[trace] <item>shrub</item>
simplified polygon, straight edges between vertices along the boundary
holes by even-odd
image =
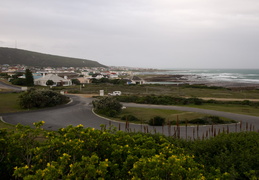
[[[148,123],[149,125],[154,126],[162,126],[165,122],[165,118],[159,116],[155,116],[155,117],[150,119]]]
[[[149,95],[145,96],[134,96],[130,95],[132,96],[123,96],[117,97],[118,100],[124,102],[131,102],[149,104],[153,104],[170,105],[183,105],[192,104],[199,105],[203,104],[204,101],[202,99],[196,98],[184,98],[180,97],[164,96]]]
[[[209,116],[209,118],[213,124],[224,124],[225,122],[225,121],[221,119],[217,116]]]
[[[121,117],[121,120],[134,121],[138,121],[140,120],[136,117],[132,115],[123,115],[125,116]]]
[[[122,108],[122,104],[113,97],[104,97],[98,100],[93,101],[94,110],[98,113],[111,117],[115,117],[121,112]]]
[[[194,124],[201,124],[199,125],[204,124],[208,124],[208,121],[206,119],[202,118],[198,118],[196,119],[190,120],[189,123]]]
[[[200,140],[189,142],[190,146],[186,145],[185,147],[190,148],[190,152],[194,155],[196,162],[203,164],[205,168],[208,173],[215,169],[219,169],[222,174],[226,172],[230,173],[231,177],[227,179],[258,179],[259,175],[259,141],[259,133],[255,132],[241,132],[239,133],[232,133],[228,134],[222,133],[216,137],[205,140]],[[209,179],[214,179],[213,177]]]
[[[30,89],[30,90],[22,94],[19,98],[19,103],[22,108],[39,108],[50,107],[66,103],[69,101],[69,98],[56,92],[49,90],[40,90]]]
[[[220,118],[221,117],[215,116],[206,116],[204,117],[195,119],[188,121],[188,123],[195,124],[201,124],[199,125],[204,124],[223,124],[229,123],[233,123],[237,122],[233,120],[225,121]]]
[[[12,78],[11,83],[15,85],[19,85],[23,86],[24,85],[25,87],[26,83],[26,80],[23,78],[16,78],[18,79],[13,79]]]

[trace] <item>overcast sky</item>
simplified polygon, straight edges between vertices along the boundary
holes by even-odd
[[[158,68],[259,68],[259,0],[77,0],[73,1],[69,0],[0,0],[0,46],[24,49],[43,53],[80,58],[95,60],[102,64],[110,66],[124,66]]]

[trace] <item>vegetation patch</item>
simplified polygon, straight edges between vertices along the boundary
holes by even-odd
[[[259,176],[259,153],[254,153],[259,151],[259,132],[248,132],[232,133],[228,134],[222,133],[215,137],[203,140],[187,140],[168,137],[157,134],[133,133],[117,131],[111,127],[107,128],[102,127],[100,131],[92,128],[84,128],[81,124],[75,127],[71,126],[60,129],[56,132],[44,131],[41,127],[45,122],[34,123],[35,128],[31,128],[27,126],[17,125],[15,130],[10,132],[0,129],[0,153],[1,151],[0,175],[2,179],[155,179],[206,179],[210,180],[219,179],[257,179]]]
[[[161,126],[165,124],[165,118],[158,116],[154,116],[156,117],[151,118],[148,123],[149,125],[154,126]]]
[[[121,120],[130,121],[139,121],[139,119],[133,115],[128,114],[130,115],[125,115],[121,117]]]
[[[120,114],[116,117],[111,118],[114,120],[123,121],[128,121],[133,123],[154,125],[155,124],[166,125],[170,124],[173,125],[180,124],[178,125],[193,124],[202,124],[206,125],[213,124],[219,124],[236,123],[236,121],[230,119],[218,117],[216,116],[209,116],[205,114],[192,112],[180,111],[175,110],[159,109],[144,108],[130,107],[126,107],[128,108],[122,110],[121,114]],[[162,120],[157,120],[161,122],[159,123],[154,123],[152,122],[157,122],[156,119],[164,119]]]
[[[206,125],[220,124],[235,123],[237,122],[233,120],[224,120],[217,116],[205,116],[203,117],[187,121],[186,122],[191,124]],[[185,122],[180,122],[183,123]]]
[[[143,96],[135,95],[128,95],[126,96],[118,96],[116,97],[119,101],[124,102],[129,102],[145,104],[149,104],[166,105],[199,105],[208,104],[227,105],[225,104],[232,105],[241,105],[253,107],[258,108],[259,106],[259,102],[255,102],[247,100],[239,101],[219,101],[211,99],[209,100],[205,100],[198,98],[188,98],[171,96],[163,95],[155,96],[157,95],[147,95]]]
[[[169,105],[185,105],[190,104],[201,105],[203,102],[203,100],[198,98],[186,98],[170,96],[158,96],[154,95],[140,96],[133,95],[131,96],[120,96],[116,97],[119,101],[124,102],[130,102],[146,104],[150,104]]]
[[[113,97],[102,97],[102,98],[95,100],[92,102],[94,107],[95,112],[109,117],[116,117],[122,110],[122,104]]]
[[[67,96],[61,95],[61,94],[51,90],[37,90],[33,88],[22,94],[21,95],[19,98],[20,101],[19,102],[20,106],[25,109],[37,108],[52,107],[58,105],[64,104],[68,102],[69,102],[69,98]]]
[[[20,108],[18,101],[19,103],[18,99],[19,101],[19,95],[20,97],[21,93],[0,93],[0,113],[8,113],[22,111],[21,106]]]

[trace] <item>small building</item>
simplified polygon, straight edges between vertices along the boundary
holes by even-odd
[[[131,79],[131,82],[127,84],[140,84],[140,85],[145,83],[145,81],[137,76],[133,76]]]
[[[84,77],[81,77],[77,78],[80,82],[82,84],[89,84],[91,79],[89,78]]]
[[[107,78],[105,76],[99,73],[95,73],[97,74],[93,74],[92,77],[92,78],[96,79]]]

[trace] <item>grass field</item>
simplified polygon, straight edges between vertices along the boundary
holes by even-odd
[[[23,110],[19,107],[18,101],[18,98],[20,94],[21,93],[0,93],[0,113],[3,113],[18,112]]]
[[[244,99],[259,99],[259,90],[237,90],[223,89],[225,88],[220,89],[190,88],[191,87],[168,85],[122,85],[100,84],[88,84],[83,88],[78,87],[80,86],[76,86],[65,88],[69,91],[73,92],[77,91],[77,93],[99,94],[100,90],[104,90],[105,95],[106,94],[115,91],[121,91],[124,95],[128,94],[145,95],[151,94],[158,95],[167,95],[185,97],[198,97],[203,98],[201,97],[221,98]]]
[[[146,123],[152,118],[156,116],[158,116],[162,117],[166,119],[166,122],[170,122],[179,120],[180,121],[192,120],[197,118],[201,118],[209,115],[207,114],[198,113],[192,112],[181,111],[173,110],[159,109],[141,108],[129,107],[125,109],[124,108],[121,114],[116,118],[111,118],[114,120],[116,120],[121,121],[121,117],[122,117],[125,115],[132,115],[138,118],[141,121],[131,121],[131,123]],[[220,118],[224,120],[230,120],[225,118],[224,118]]]
[[[254,116],[259,116],[259,107],[254,107],[243,105],[236,105],[224,104],[220,105],[216,104],[206,104],[202,105],[189,105],[189,107],[192,107],[204,109],[214,110],[228,112],[240,114],[244,114]]]

